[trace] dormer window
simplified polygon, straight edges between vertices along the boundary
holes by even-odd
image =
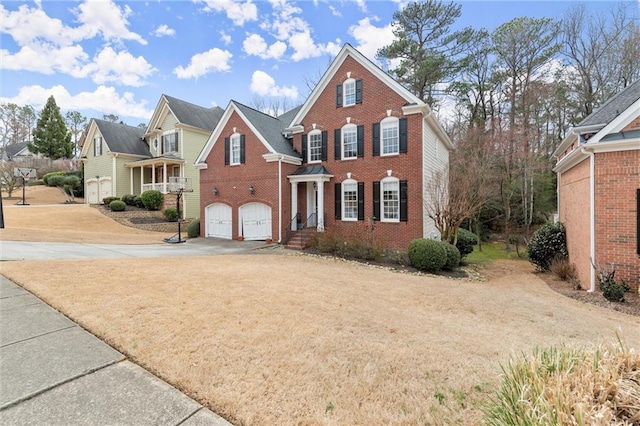
[[[351,106],[362,103],[362,79],[357,79],[349,78],[341,84],[337,85],[336,90],[336,106],[339,107],[347,106]]]

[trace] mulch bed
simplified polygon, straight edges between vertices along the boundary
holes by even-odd
[[[617,311],[636,316],[640,316],[640,296],[638,292],[632,291],[625,293],[625,302],[619,303],[611,302],[605,299],[599,289],[592,293],[580,289],[576,289],[574,284],[570,282],[561,280],[551,273],[547,272],[543,273],[538,272],[537,275],[548,284],[551,289],[561,294],[584,303],[588,303]]]

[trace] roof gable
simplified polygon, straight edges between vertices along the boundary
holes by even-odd
[[[116,153],[126,154],[150,157],[149,147],[143,139],[144,129],[140,127],[135,127],[120,123],[115,123],[108,121],[97,119],[91,119],[87,133],[87,141],[91,141],[98,131],[102,137],[104,142],[110,151]],[[86,156],[90,143],[85,142],[83,146],[82,156]]]
[[[207,108],[164,94],[163,94],[158,103],[147,128],[146,133],[148,133],[159,127],[168,113],[172,114],[178,123],[210,132],[214,129],[224,113],[223,109],[217,106],[212,108]]]
[[[413,94],[389,75],[354,48],[350,44],[346,43],[330,65],[303,105],[287,126],[289,128],[300,123],[303,118],[315,103],[327,87],[337,71],[347,58],[350,57],[360,64],[368,71],[380,80],[406,100],[408,104],[426,105],[423,101]]]

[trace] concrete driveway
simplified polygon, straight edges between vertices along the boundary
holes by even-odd
[[[209,238],[190,239],[183,243],[174,244],[168,243],[140,245],[72,243],[60,243],[13,241],[2,241],[0,245],[0,261],[33,260],[80,259],[102,258],[155,257],[194,256],[247,253],[262,249],[278,247],[274,244],[268,245],[263,241],[238,241]]]

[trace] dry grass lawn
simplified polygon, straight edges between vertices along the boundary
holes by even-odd
[[[558,344],[594,345],[613,340],[617,331],[636,350],[640,342],[640,318],[587,304],[559,295],[536,276],[527,261],[500,261],[483,271],[487,281],[468,281],[404,274],[354,263],[277,250],[261,254],[216,256],[170,259],[130,259],[2,262],[1,273],[22,285],[143,366],[238,425],[353,425],[480,424],[481,416],[478,406],[499,381],[499,364],[515,353]],[[71,240],[99,242],[107,235],[136,243],[151,234],[120,226],[87,206],[17,207],[4,208],[8,228],[0,232],[3,239],[15,232],[35,242],[65,237]]]

